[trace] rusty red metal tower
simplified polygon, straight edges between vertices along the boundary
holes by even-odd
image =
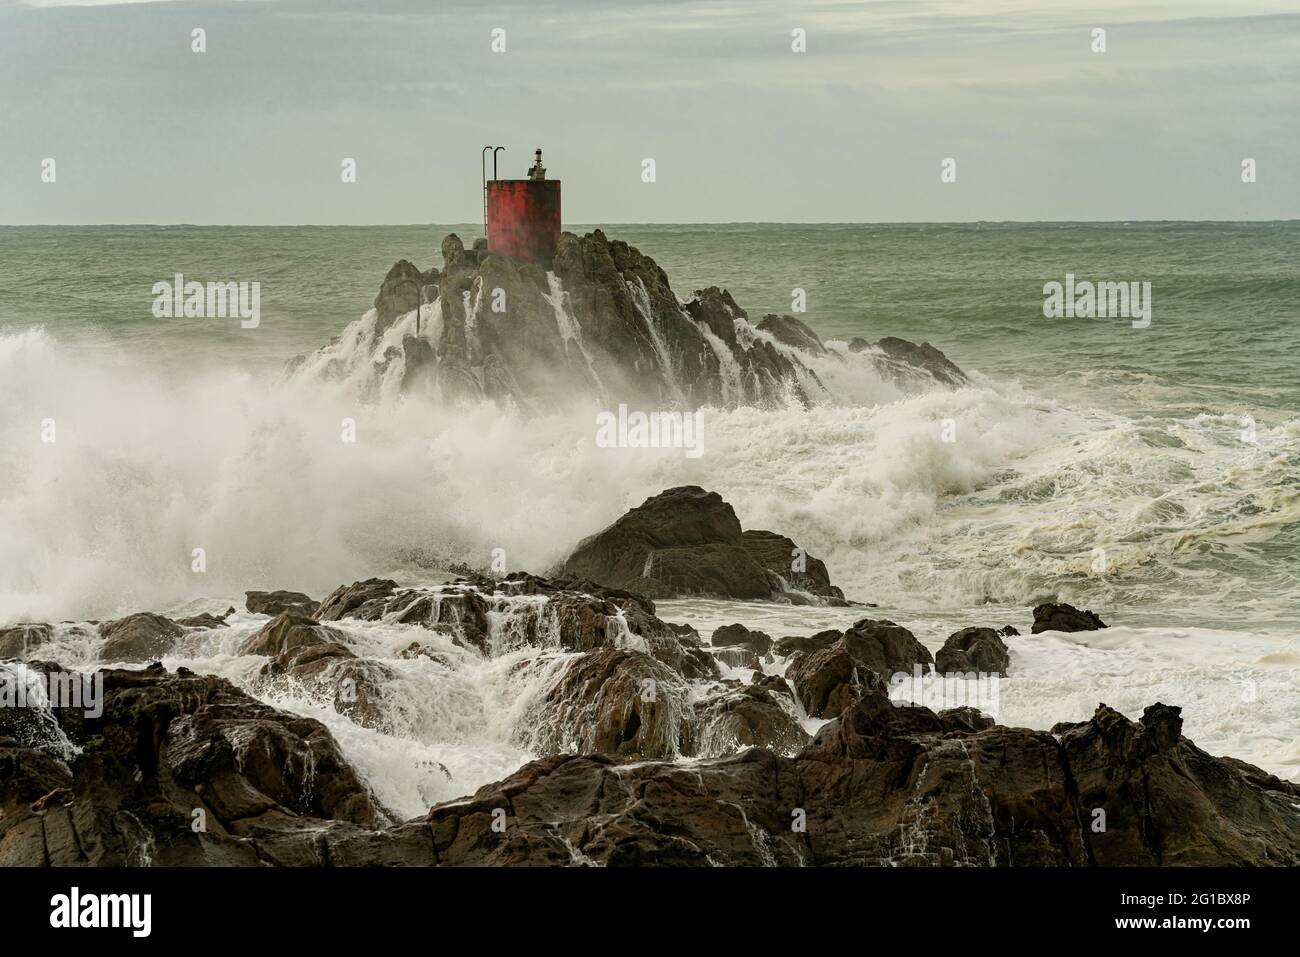
[[[535,154],[535,163],[525,179],[496,179],[496,150],[493,154],[494,164],[493,179],[484,181],[485,199],[485,224],[489,252],[504,255],[523,262],[547,263],[553,258],[561,230],[561,198],[560,181],[546,179],[542,159],[542,152],[539,148]]]

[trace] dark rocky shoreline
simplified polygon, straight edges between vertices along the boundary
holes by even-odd
[[[0,736],[0,866],[247,865],[314,866],[549,865],[1294,865],[1300,862],[1299,789],[1242,762],[1209,756],[1181,735],[1179,709],[1155,703],[1135,722],[1101,704],[1091,720],[1042,732],[997,726],[973,713],[895,706],[877,689],[868,690],[791,757],[760,747],[691,764],[635,760],[599,752],[547,756],[462,800],[436,805],[422,818],[397,822],[346,763],[324,725],[259,704],[223,679],[152,665],[141,671],[107,670],[105,717],[99,723],[61,716],[64,732],[85,750],[70,764]]]
[[[246,608],[271,617],[237,651],[265,658],[252,690],[289,680],[311,688],[358,726],[385,730],[391,719],[384,696],[392,669],[353,650],[339,623],[383,620],[418,627],[480,657],[533,647],[573,653],[527,716],[534,759],[504,779],[407,821],[381,804],[322,723],[264,705],[223,678],[157,664],[188,634],[225,628],[229,612],[174,621],[147,612],[95,625],[101,661],[137,661],[141,669],[105,668],[102,716],[60,707],[40,715],[0,708],[0,865],[890,865],[1300,865],[1300,789],[1236,759],[1211,757],[1181,735],[1180,708],[1154,702],[1136,722],[1101,704],[1090,720],[1042,731],[1002,726],[970,706],[941,711],[890,702],[889,677],[916,671],[1008,673],[1016,628],[972,627],[954,633],[935,656],[895,621],[862,617],[847,629],[775,638],[736,622],[706,637],[658,618],[653,598],[621,586],[661,581],[624,572],[646,565],[638,550],[674,549],[695,583],[713,581],[719,535],[733,560],[748,548],[733,511],[717,496],[692,487],[666,491],[583,543],[556,577],[474,575],[438,587],[406,588],[383,578],[343,585],[319,602],[295,592],[249,592]],[[0,653],[40,674],[61,670],[41,655],[54,627],[33,623],[0,630]],[[1033,631],[1105,628],[1098,616],[1066,605],[1044,605],[1033,610]],[[723,678],[724,665],[754,669],[749,682]],[[830,719],[810,738],[799,716]],[[402,657],[440,654],[416,639]],[[823,569],[810,575],[839,603]],[[601,563],[605,548],[636,561]],[[752,580],[771,584],[761,560]],[[780,656],[785,675],[764,673]]]

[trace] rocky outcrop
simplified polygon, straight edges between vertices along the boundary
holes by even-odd
[[[831,647],[843,637],[843,632],[833,629],[829,629],[810,636],[787,636],[777,641],[774,646],[775,653],[783,657],[791,657],[800,652],[808,652],[820,650]]]
[[[314,720],[290,716],[253,700],[223,679],[153,666],[140,671],[105,671],[103,715],[92,719],[77,709],[54,711],[62,731],[80,751],[67,761],[0,737],[0,865],[107,866],[146,865],[163,866],[345,863],[332,845],[356,846],[366,834],[390,848],[423,844],[426,863],[433,856],[428,835],[397,827],[342,756],[326,728]],[[374,851],[370,860],[382,859],[389,851]]]
[[[225,619],[236,610],[232,606],[223,615],[217,616],[207,612],[176,619],[176,624],[185,627],[206,630],[229,627]]]
[[[1254,784],[1239,769],[1206,754],[1178,735],[1177,710],[1157,706],[1134,723],[1102,706],[1094,719],[1057,740],[1050,733],[998,727],[963,732],[958,721],[919,707],[897,707],[873,693],[821,730],[815,740],[792,759],[756,748],[735,757],[683,767],[650,763],[623,768],[602,755],[560,755],[534,763],[454,806],[436,807],[428,814],[439,859],[446,863],[598,863],[602,865],[866,865],[1085,866],[1103,863],[1295,865],[1300,856],[1294,793],[1271,792]],[[490,835],[490,810],[511,807],[505,832]],[[1091,830],[1096,807],[1106,810],[1106,831]],[[1143,785],[1152,785],[1152,802],[1143,799]]]
[[[885,337],[875,342],[875,348],[881,352],[888,361],[886,368],[894,372],[894,377],[906,381],[914,380],[918,372],[927,374],[938,382],[953,387],[960,387],[970,384],[966,374],[939,350],[927,342],[918,344],[896,337]]]
[[[21,865],[491,865],[495,864],[1124,866],[1217,865],[1300,866],[1300,789],[1241,762],[1211,757],[1182,736],[1180,709],[1156,703],[1135,722],[1102,704],[1090,720],[1041,731],[997,726],[971,709],[935,713],[921,706],[896,706],[876,687],[868,688],[804,747],[782,755],[781,680],[721,692],[697,708],[706,736],[767,739],[734,755],[683,764],[643,758],[640,752],[681,740],[666,712],[644,708],[647,677],[658,693],[678,680],[664,665],[634,652],[603,649],[580,656],[556,698],[597,753],[554,753],[463,799],[435,806],[420,818],[398,824],[348,766],[324,725],[259,704],[221,678],[150,668],[104,672],[105,703],[99,718],[74,709],[48,712],[73,749],[56,753],[0,735],[0,866]]]
[[[299,647],[332,643],[342,643],[344,639],[341,633],[304,614],[294,611],[286,611],[279,614],[244,641],[239,650],[240,655],[262,655],[274,657]]]
[[[950,636],[934,658],[935,670],[941,674],[972,673],[1007,676],[1011,659],[1007,646],[998,633],[990,628],[972,627],[962,629]]]
[[[335,342],[289,364],[289,374],[344,378],[358,376],[373,390],[382,382],[404,391],[426,390],[446,401],[491,399],[531,413],[567,405],[576,394],[592,397],[612,407],[622,402],[643,410],[783,404],[791,398],[810,404],[830,397],[812,365],[818,360],[846,361],[840,352],[828,350],[811,328],[795,317],[770,315],[755,326],[727,290],[711,285],[682,303],[654,259],[598,229],[582,236],[563,232],[550,264],[522,264],[477,244],[471,250],[453,233],[441,241],[442,267],[422,270],[408,260],[398,261],[384,278],[371,314],[354,324]],[[965,377],[935,348],[888,338],[871,351],[868,359],[898,381],[949,384]]]
[[[780,342],[793,348],[799,349],[814,355],[823,355],[828,351],[819,336],[805,323],[791,316],[768,314],[758,324],[757,328],[771,335]]]
[[[342,632],[294,610],[283,611],[246,640],[238,652],[242,655],[263,655],[272,658],[260,669],[258,686],[264,688],[291,681],[296,688],[315,698],[328,702],[337,711],[361,726],[391,732],[394,728],[383,706],[385,684],[397,678],[395,673],[383,663],[358,657],[348,646],[348,639]]]
[[[778,676],[765,676],[752,684],[736,689],[729,689],[701,701],[695,705],[696,719],[699,725],[697,755],[706,758],[732,754],[750,747],[762,747],[779,754],[793,754],[806,745],[810,737],[795,717],[791,705],[793,694],[787,682]]]
[[[645,758],[671,758],[694,752],[687,683],[666,665],[640,652],[603,648],[573,659],[549,691],[533,706],[521,732],[523,743],[537,753],[590,752]]]
[[[933,656],[915,637],[909,630],[886,619],[862,619],[844,632],[843,641],[848,652],[859,667],[872,671],[886,682],[897,672],[912,674],[914,666],[919,665],[926,671],[933,665]]]
[[[562,575],[596,580],[608,586],[628,589],[654,598],[693,593],[706,593],[738,598],[768,598],[773,591],[766,572],[744,549],[740,524],[732,508],[717,494],[692,486],[669,489],[634,508],[605,529],[580,543],[559,569]]]
[[[156,661],[172,651],[177,641],[184,633],[182,628],[170,619],[151,613],[143,612],[100,624],[98,630],[103,642],[99,650],[99,660],[107,662],[142,663]]]
[[[667,489],[624,514],[610,526],[580,542],[558,570],[556,574],[590,580],[656,598],[693,595],[807,602],[807,595],[791,590],[789,581],[763,563],[779,560],[792,578],[791,565],[794,542],[769,532],[744,533],[733,509],[717,494],[693,485]],[[843,604],[842,593],[829,584],[824,564],[799,550],[802,581],[826,594],[826,603]]]
[[[735,623],[715,629],[711,637],[711,644],[716,648],[724,648],[730,646],[738,646],[748,649],[758,656],[769,656],[773,643],[771,638],[763,632],[749,629],[742,624]]]
[[[336,620],[346,616],[365,620],[377,620],[390,610],[391,600],[398,587],[394,580],[373,578],[337,588],[323,599],[313,617],[323,621]]]
[[[835,716],[859,698],[863,692],[863,678],[843,642],[839,641],[829,648],[797,653],[786,670],[786,675],[806,713],[813,718],[827,718]]]
[[[625,766],[603,755],[559,755],[529,764],[502,782],[483,788],[469,800],[433,808],[428,816],[439,861],[446,864],[763,865],[868,865],[1083,866],[1101,864],[1294,865],[1300,861],[1300,811],[1294,807],[1300,791],[1289,785],[1280,793],[1259,786],[1233,764],[1207,756],[1179,734],[1178,710],[1155,705],[1136,723],[1102,706],[1093,719],[1056,737],[1046,732],[998,727],[971,730],[964,716],[894,705],[874,692],[821,729],[810,745],[791,758],[756,747],[733,757],[681,766],[651,762]],[[507,809],[504,832],[490,830],[496,808]],[[1106,831],[1093,831],[1094,809],[1106,810]]]
[[[827,631],[806,639],[797,638],[785,639],[785,649],[795,652],[785,673],[810,717],[833,717],[868,691],[885,687],[892,676],[898,673],[911,674],[916,666],[927,672],[933,664],[933,657],[911,632],[889,620],[862,619],[845,632]]]
[[[742,544],[754,559],[767,570],[779,576],[780,590],[783,596],[797,604],[811,603],[799,592],[806,592],[821,599],[824,605],[847,605],[842,590],[831,584],[826,566],[821,560],[809,555],[788,537],[764,530],[744,530],[742,534]]]
[[[0,659],[5,658],[23,659],[53,637],[53,626],[45,623],[27,623],[0,629]]]
[[[283,590],[246,592],[246,611],[274,616],[286,611],[294,611],[307,616],[314,616],[321,604],[303,593]]]
[[[1073,632],[1100,629],[1108,626],[1092,611],[1078,609],[1068,604],[1047,603],[1036,606],[1033,611],[1034,620],[1031,630],[1032,635],[1047,631]]]

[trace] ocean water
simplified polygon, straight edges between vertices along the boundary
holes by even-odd
[[[476,226],[223,228],[170,227],[0,228],[0,623],[99,619],[134,611],[221,611],[249,589],[293,588],[319,596],[341,583],[376,575],[435,581],[448,560],[483,565],[502,547],[510,567],[543,571],[579,539],[666,486],[694,482],[722,493],[747,527],[781,530],[827,562],[834,582],[877,609],[817,609],[690,600],[663,602],[663,616],[708,630],[736,619],[779,636],[844,625],[867,613],[904,623],[934,650],[959,626],[1015,624],[1027,637],[1012,639],[1012,676],[1002,683],[1000,720],[1035,727],[1086,717],[1101,700],[1134,716],[1155,699],[1184,706],[1188,735],[1213,753],[1230,753],[1290,777],[1300,771],[1300,272],[1300,222],[1240,224],[699,225],[606,227],[658,260],[680,297],[714,283],[729,289],[755,322],[766,312],[790,312],[795,289],[806,292],[805,320],[827,341],[893,335],[932,342],[972,375],[973,387],[904,395],[861,362],[818,360],[835,401],[812,408],[707,410],[704,456],[686,460],[679,451],[596,448],[589,409],[525,422],[492,407],[446,409],[392,395],[363,403],[355,391],[305,375],[282,378],[284,360],[323,346],[366,312],[386,270],[398,257],[439,266],[438,243],[452,229],[469,243]],[[470,664],[450,677],[395,658],[405,626],[356,624],[353,638],[402,673],[411,721],[395,736],[360,729],[310,699],[279,702],[324,719],[388,802],[404,810],[467,792],[527,760],[512,704],[539,690],[513,688],[509,661]],[[188,279],[261,282],[261,326],[243,330],[237,319],[154,319],[151,286],[180,272]],[[1044,319],[1043,286],[1070,273],[1080,280],[1151,282],[1152,324],[1139,330],[1123,319]],[[1028,637],[1031,606],[1048,599],[1090,608],[1116,627],[1103,632]],[[262,621],[245,614],[236,629],[172,661],[246,681],[260,661],[233,657],[236,640]],[[66,654],[92,660],[82,628],[67,626]],[[338,441],[342,417],[357,419],[357,444]],[[206,572],[191,571],[193,548],[206,550]],[[452,770],[452,780],[420,770],[434,761]],[[57,442],[40,441],[45,421],[54,420]],[[956,441],[938,439],[950,420]]]

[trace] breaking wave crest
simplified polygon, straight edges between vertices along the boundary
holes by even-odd
[[[667,486],[690,483],[714,489],[734,505],[743,525],[788,533],[824,560],[849,597],[928,612],[1050,598],[1206,611],[1228,600],[1265,620],[1297,597],[1296,582],[1280,580],[1260,550],[1300,522],[1298,419],[1261,428],[1254,444],[1240,442],[1235,418],[1199,415],[1140,421],[1100,410],[1072,408],[973,373],[971,387],[921,390],[882,377],[874,363],[831,342],[831,355],[800,357],[824,387],[821,403],[703,410],[703,456],[689,459],[680,450],[599,448],[594,441],[599,400],[578,398],[564,411],[529,418],[486,402],[447,406],[425,393],[400,389],[403,358],[389,348],[415,332],[416,315],[408,312],[377,336],[373,310],[278,382],[199,362],[177,374],[119,352],[106,361],[66,347],[39,328],[0,337],[0,528],[0,620],[54,620],[169,608],[272,586],[322,593],[344,582],[379,573],[418,578],[458,562],[482,568],[503,548],[509,568],[544,571],[583,537]],[[423,307],[420,336],[437,337],[437,309]],[[195,571],[195,549],[202,549],[206,570]],[[1109,574],[1094,573],[1099,548]]]

